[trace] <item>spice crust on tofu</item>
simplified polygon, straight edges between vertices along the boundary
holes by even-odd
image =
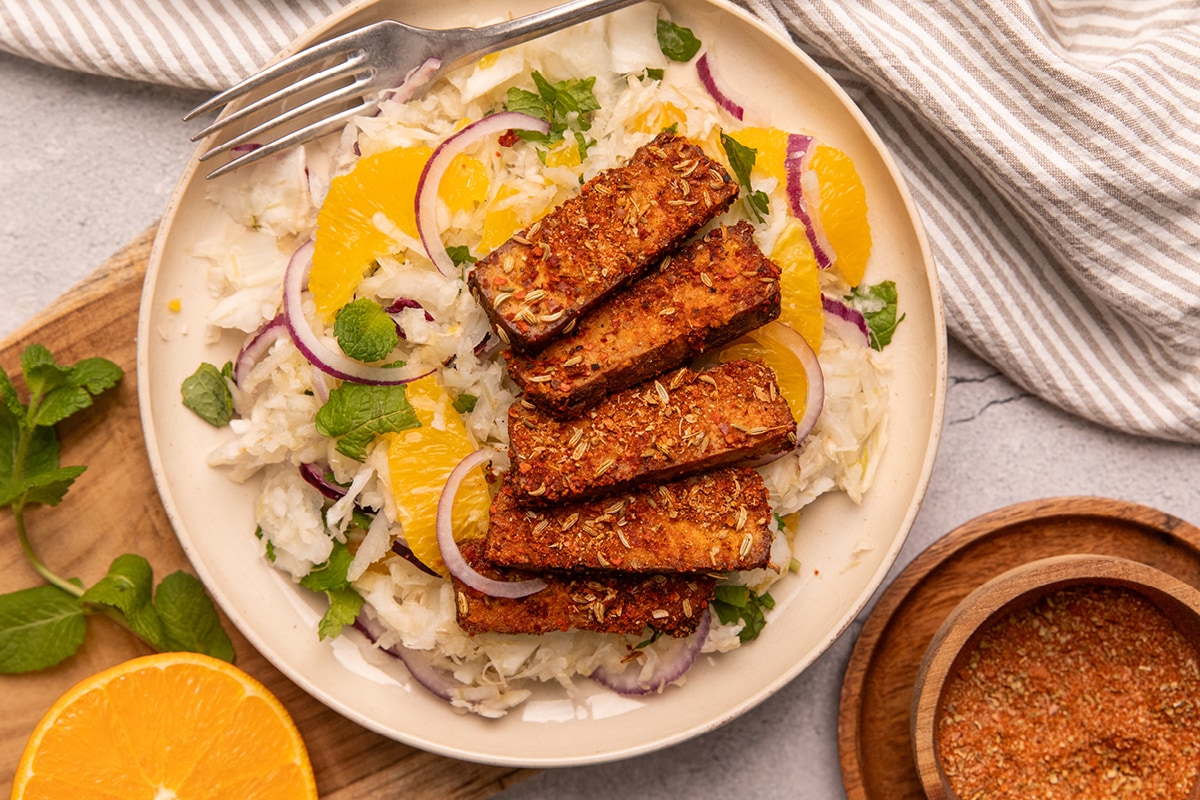
[[[668,131],[637,150],[623,166],[603,171],[583,185],[580,192],[480,260],[468,277],[469,286],[487,313],[499,336],[516,349],[533,352],[545,346],[606,296],[640,274],[729,207],[738,194],[737,184],[718,161],[708,158],[700,147]]]
[[[787,403],[779,393],[774,371],[758,360],[735,359],[698,372],[685,367],[651,381],[611,394],[576,420],[559,421],[530,404],[516,403],[509,409],[509,453],[512,465],[509,474],[513,490],[522,503],[546,504],[610,493],[638,484],[664,482],[690,474],[786,451],[795,446],[795,421]]]
[[[510,490],[503,486],[492,501],[485,554],[489,563],[532,570],[611,570],[625,572],[730,572],[762,568],[768,564],[772,540],[769,494],[760,475],[748,467],[730,467],[599,499],[535,509],[521,508]]]
[[[539,575],[547,584],[546,588],[531,595],[516,599],[488,596],[456,580],[452,583],[456,600],[458,625],[468,634],[491,633],[541,634],[575,629],[605,633],[628,634],[639,633],[649,627],[675,637],[685,637],[694,633],[705,609],[713,598],[716,578],[708,575],[673,574],[635,575],[615,573],[569,576],[548,573]],[[460,548],[468,563],[487,577],[504,580],[517,580],[530,577],[529,573],[497,569],[484,560],[482,538],[462,542]]]
[[[607,395],[676,368],[694,356],[720,346],[778,317],[781,309],[780,270],[755,244],[753,226],[743,221],[731,227],[715,227],[705,237],[664,258],[657,270],[615,294],[580,318],[575,329],[534,356],[505,350],[509,375],[522,389],[525,398],[559,419],[575,417]]]

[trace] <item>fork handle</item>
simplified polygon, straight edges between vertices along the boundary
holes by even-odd
[[[446,44],[454,49],[446,60],[453,66],[572,26],[639,3],[643,0],[570,0],[561,4],[511,20],[477,28],[464,28],[442,31],[446,36]]]

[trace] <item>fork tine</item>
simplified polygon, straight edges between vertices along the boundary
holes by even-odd
[[[233,170],[272,155],[293,146],[315,139],[341,127],[349,118],[370,109],[375,103],[365,102],[315,123],[292,132],[275,141],[238,156],[207,174],[206,179],[212,179]],[[211,153],[206,153],[200,160],[207,158]]]
[[[356,49],[360,32],[352,31],[301,51],[273,65],[267,67],[229,88],[213,96],[185,114],[182,120],[187,121],[199,115],[223,106],[247,93],[318,60]]]
[[[368,73],[365,78],[361,75],[353,82],[332,92],[315,98],[297,107],[272,118],[224,142],[209,149],[197,159],[203,161],[238,146],[251,142],[266,131],[287,123],[328,105],[360,95],[364,92],[364,86],[368,85],[370,77]],[[376,101],[366,101],[357,108],[371,108]]]
[[[345,61],[308,76],[293,84],[287,85],[228,115],[219,118],[207,127],[191,136],[189,140],[196,142],[229,125],[253,114],[289,96],[300,93],[316,85],[345,76],[353,74],[361,66],[365,59],[365,54],[361,51],[354,53]]]

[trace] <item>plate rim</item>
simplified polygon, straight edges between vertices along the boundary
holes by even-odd
[[[257,629],[234,621],[241,615],[229,612],[229,599],[219,590],[202,557],[188,537],[179,532],[188,529],[170,492],[165,491],[165,466],[157,442],[150,395],[148,344],[151,307],[163,254],[186,189],[197,177],[200,165],[195,156],[207,146],[202,140],[183,172],[164,211],[148,258],[148,269],[139,304],[137,359],[139,413],[151,469],[171,526],[191,564],[238,630],[269,662],[310,695],[344,717],[372,731],[420,749],[453,758],[508,767],[548,767],[605,763],[659,750],[714,730],[762,703],[794,679],[843,635],[880,587],[907,540],[928,490],[944,423],[948,352],[943,300],[927,231],[910,189],[893,156],[870,121],[839,84],[814,59],[766,23],[728,0],[704,0],[706,7],[734,16],[783,48],[837,98],[844,112],[852,117],[882,163],[910,221],[929,290],[935,350],[933,356],[934,378],[930,435],[921,459],[912,499],[889,548],[862,592],[804,660],[784,671],[741,702],[729,706],[702,725],[680,730],[647,743],[572,757],[541,757],[534,755],[517,758],[472,752],[402,733],[360,713],[315,687],[299,667],[281,658]],[[357,15],[398,0],[356,0],[307,29],[271,60],[284,58]],[[661,0],[665,5],[680,4],[685,0]]]

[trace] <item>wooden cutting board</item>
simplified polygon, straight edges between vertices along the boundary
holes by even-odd
[[[137,402],[135,340],[140,294],[155,231],[153,226],[19,331],[0,344],[0,368],[13,377],[19,372],[19,355],[24,346],[35,341],[48,347],[63,364],[99,355],[118,363],[127,373],[117,388],[101,396],[94,406],[61,425],[62,464],[89,466],[57,508],[34,508],[26,515],[30,537],[40,558],[60,576],[80,578],[88,585],[103,576],[114,557],[129,551],[147,557],[159,577],[190,566],[170,526],[154,485],[142,438]],[[238,665],[270,688],[288,708],[306,741],[322,799],[337,800],[357,798],[484,799],[531,775],[533,771],[465,763],[416,750],[357,726],[313,699],[273,667],[225,620],[235,645]],[[60,694],[85,676],[150,650],[106,618],[89,619],[86,643],[74,657],[52,669],[38,673],[0,677],[0,785],[11,785],[24,744],[43,714]],[[10,515],[0,511],[0,594],[40,584],[41,580],[24,559]]]

